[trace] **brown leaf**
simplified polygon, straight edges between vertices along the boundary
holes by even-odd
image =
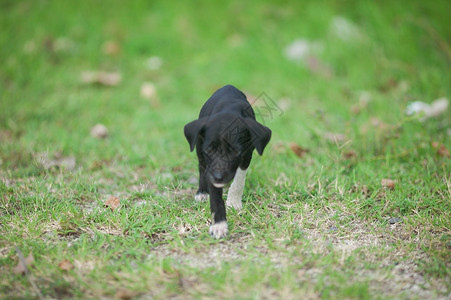
[[[119,54],[121,47],[120,46],[116,41],[110,40],[104,43],[102,47],[103,53],[107,55],[111,55],[111,56]]]
[[[389,189],[394,189],[397,182],[396,180],[388,179],[382,179],[381,182],[382,186]]]
[[[437,151],[437,154],[442,157],[446,157],[449,158],[451,157],[450,155],[450,151],[442,144]]]
[[[62,260],[58,265],[58,267],[62,270],[66,271],[70,270],[74,268],[73,264],[68,260],[64,259],[66,260]]]
[[[118,208],[120,204],[120,200],[116,197],[115,196],[111,196],[111,197],[107,199],[104,203],[104,207],[108,207],[112,209],[114,211]]]
[[[357,153],[355,151],[351,150],[343,153],[343,157],[348,160],[349,160],[353,159],[357,157]]]
[[[138,295],[139,294],[135,291],[133,291],[126,289],[121,288],[123,289],[118,289],[116,292],[116,298],[120,299],[127,300],[131,299]]]
[[[83,83],[90,84],[98,84],[106,86],[115,86],[119,84],[121,82],[122,78],[120,73],[116,72],[94,71],[86,71],[82,73],[81,79]]]
[[[17,266],[13,268],[13,272],[16,274],[25,274],[27,270],[27,268],[30,268],[34,262],[34,258],[32,253],[30,253],[26,259],[25,257],[24,263],[20,258]],[[24,264],[25,262],[25,266]]]
[[[445,157],[449,158],[451,157],[450,152],[445,146],[444,144],[441,144],[437,142],[432,142],[432,147],[437,150],[437,155],[439,155],[441,157]]]
[[[294,153],[294,154],[300,158],[303,158],[306,154],[310,152],[310,150],[306,148],[303,148],[294,142],[290,144],[290,148]]]
[[[435,149],[439,148],[440,144],[441,143],[436,142],[432,142],[431,144],[434,149]]]
[[[386,93],[398,86],[398,80],[394,78],[388,78],[390,79],[386,80],[379,85],[379,89],[382,93]]]

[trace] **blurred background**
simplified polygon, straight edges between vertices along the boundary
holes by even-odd
[[[353,140],[347,154],[350,159],[358,157],[363,161],[372,157],[400,156],[405,163],[416,161],[421,153],[436,153],[432,144],[450,146],[450,115],[446,107],[451,88],[450,64],[451,60],[449,14],[451,7],[450,1],[233,1],[221,3],[209,1],[0,1],[0,168],[30,175],[40,173],[36,165],[36,154],[47,156],[50,165],[69,157],[68,166],[90,167],[112,160],[154,168],[196,168],[182,133],[183,125],[196,118],[201,106],[216,89],[226,84],[232,84],[246,93],[258,111],[260,121],[273,129],[272,155],[306,150],[314,152],[313,163],[320,165],[330,161],[330,152]],[[423,122],[405,112],[411,103],[420,101],[428,105],[441,98],[446,100],[437,114]]]
[[[31,289],[32,277],[45,297],[62,298],[195,298],[231,295],[246,299],[250,298],[313,299],[449,299],[451,250],[451,115],[449,105],[451,90],[451,1],[380,0],[376,1],[317,0],[291,1],[240,1],[0,0],[0,298],[36,298],[38,294]],[[255,154],[247,176],[243,212],[227,211],[230,235],[225,241],[215,241],[207,234],[211,216],[206,204],[193,203],[197,180],[197,160],[182,132],[185,124],[196,119],[203,104],[215,90],[229,83],[243,91],[252,103],[258,120],[272,129],[272,138],[262,157]],[[18,259],[19,247],[27,263]]]

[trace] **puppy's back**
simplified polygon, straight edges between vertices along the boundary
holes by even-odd
[[[254,116],[251,106],[247,100],[246,96],[239,90],[235,87],[231,85],[227,85],[217,90],[210,98],[209,98],[200,111],[199,118],[209,116],[217,113],[229,111],[238,113],[242,114],[245,113],[245,116]]]

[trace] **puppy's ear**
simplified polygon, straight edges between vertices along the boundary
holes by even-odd
[[[272,132],[271,131],[268,127],[262,125],[253,119],[251,118],[244,118],[245,122],[251,135],[252,143],[256,149],[259,155],[263,154],[264,149],[269,142],[271,137]]]
[[[201,131],[204,127],[206,122],[206,118],[203,118],[196,120],[189,123],[184,126],[184,134],[190,145],[190,151],[193,151],[197,142],[198,136]]]

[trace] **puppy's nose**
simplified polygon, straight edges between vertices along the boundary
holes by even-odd
[[[223,178],[223,176],[222,172],[218,171],[213,171],[212,174],[213,179],[217,182],[221,182]]]

